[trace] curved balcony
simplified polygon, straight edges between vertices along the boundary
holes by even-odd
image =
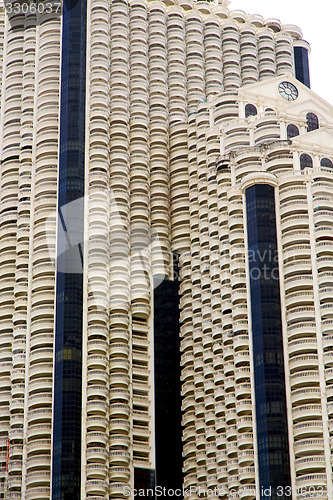
[[[125,467],[124,467],[113,466],[109,468],[109,478],[111,481],[111,485],[115,481],[119,481],[128,482],[128,481],[130,477],[130,472],[129,468]]]
[[[34,425],[38,423],[42,423],[46,422],[51,421],[52,415],[52,409],[43,407],[34,410],[30,410],[28,413],[28,422],[29,426]]]
[[[239,496],[240,500],[255,500],[256,496],[256,488],[254,484],[249,484],[245,482],[241,484],[239,491]]]
[[[238,480],[238,475],[228,476],[228,486],[229,490],[231,489],[235,489],[240,487],[239,478]]]
[[[324,352],[324,363],[325,367],[333,367],[333,352]]]
[[[36,469],[41,468],[46,469],[44,468],[49,468],[51,463],[51,459],[50,455],[37,455],[39,456],[28,457],[27,460],[27,473],[29,473],[29,470],[32,471]]]
[[[251,466],[254,464],[254,451],[252,450],[243,450],[238,453],[238,462],[240,467]]]
[[[87,478],[86,485],[86,493],[90,495],[101,495],[105,496],[108,490],[108,482],[102,480],[88,479]]]
[[[325,375],[326,383],[332,383],[333,381],[333,368],[327,368],[329,369],[325,369]]]
[[[314,436],[317,437],[322,437],[323,433],[323,424],[321,421],[311,420],[313,421],[301,422],[296,424],[295,423],[293,427],[294,435],[295,439],[301,439],[309,437],[313,438]]]
[[[128,486],[128,482],[119,482],[115,483],[111,482],[109,486],[109,492],[110,498],[122,498],[124,494],[124,486]],[[98,500],[100,499],[100,495],[97,497],[92,497],[92,499],[90,500]]]
[[[87,479],[89,480],[94,479],[101,480],[105,480],[108,474],[108,469],[106,465],[102,464],[87,464],[86,469]]]
[[[306,420],[317,419],[321,418],[322,412],[322,406],[317,404],[313,404],[311,405],[306,405],[297,407],[292,409],[292,413],[294,421],[295,422],[301,421],[302,420]]]
[[[324,453],[324,440],[322,439],[303,439],[294,442],[294,449],[296,457],[305,456],[310,454],[311,455],[323,455]]]
[[[289,342],[288,347],[289,354],[292,356],[296,354],[303,354],[316,353],[317,351],[317,340],[315,338],[311,339],[297,340]],[[314,312],[313,310],[313,314],[314,316]]]
[[[245,400],[240,400],[236,402],[236,406],[237,416],[239,417],[245,415],[252,415],[253,408],[251,399],[243,399]]]
[[[31,472],[27,474],[26,483],[28,487],[39,486],[40,487],[44,486],[48,486],[50,482],[50,478],[51,476],[50,472],[46,472],[42,470],[41,471]]]
[[[296,473],[301,474],[317,472],[325,472],[325,456],[321,456],[317,456],[297,458],[295,461],[295,465]]]
[[[107,427],[107,421],[105,417],[97,416],[98,415],[95,415],[91,416],[87,416],[87,433],[96,431],[101,432],[105,432]]]
[[[252,417],[239,417],[237,420],[237,430],[239,433],[250,432],[253,430],[253,424]]]
[[[227,439],[225,435],[223,434],[221,435],[217,434],[216,437],[216,446],[218,450],[225,450],[227,445]]]
[[[237,384],[241,382],[248,382],[250,379],[250,368],[246,366],[243,366],[238,368],[234,370],[235,379],[235,383]]]
[[[29,425],[27,432],[27,435],[28,439],[34,440],[41,439],[50,439],[52,427],[51,424],[47,424],[43,423],[44,424]]]
[[[328,336],[332,334],[333,334],[333,319],[326,319],[322,320],[322,332],[324,336]]]
[[[26,493],[26,497],[27,499],[36,500],[46,500],[50,498],[50,488],[40,488],[36,487],[38,488],[27,488]]]
[[[302,371],[291,375],[290,377],[290,381],[291,389],[299,388],[304,387],[309,387],[309,385],[315,385],[319,387],[319,370],[318,372],[319,366],[317,370],[309,371]],[[333,373],[332,375],[332,381],[333,379]]]
[[[302,371],[307,370],[313,370],[317,368],[318,368],[318,355],[298,355],[293,357],[289,359],[289,364],[291,372],[292,373],[302,370]]]
[[[249,351],[243,350],[242,351],[238,351],[234,353],[234,360],[235,368],[237,368],[240,366],[249,366],[250,360],[250,355]]]
[[[253,467],[241,467],[243,468],[239,468],[238,473],[239,480],[241,484],[246,484],[252,482],[254,482],[255,478],[255,468]]]
[[[305,388],[303,389],[292,390],[291,393],[291,400],[293,405],[298,404],[301,402],[304,404],[307,403],[320,403],[321,396],[321,392],[320,388]]]
[[[314,337],[316,333],[316,329],[315,324],[314,322],[301,322],[303,323],[299,323],[292,325],[288,326],[288,336],[290,340],[293,340],[301,337],[305,337],[311,335],[311,337]],[[313,363],[310,365],[313,366]]]
[[[240,450],[244,448],[253,448],[253,433],[248,433],[244,434],[239,434],[237,438],[237,443]]]
[[[232,441],[236,439],[237,437],[237,429],[236,425],[228,425],[226,429],[226,436],[228,441]]]
[[[86,437],[88,449],[90,446],[97,447],[97,446],[103,449],[104,449],[108,441],[107,436],[104,432],[98,432],[94,431],[96,432],[87,432]]]
[[[249,383],[240,383],[235,386],[235,395],[237,399],[250,399],[251,397],[251,384]]]

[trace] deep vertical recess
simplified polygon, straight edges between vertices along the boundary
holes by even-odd
[[[155,486],[155,470],[151,469],[138,467],[134,467],[134,489],[137,494],[134,495],[134,500],[144,499],[155,500],[154,490]]]
[[[84,183],[85,121],[86,65],[86,0],[69,0],[63,4],[63,16],[60,115],[60,143],[59,166],[58,203],[59,216],[57,250],[55,351],[54,411],[53,436],[52,500],[80,500],[81,456],[81,418],[82,396],[82,329],[83,307],[83,265],[82,258],[84,234],[84,216],[83,209]]]
[[[182,435],[181,420],[182,416],[181,409],[181,374],[179,302],[178,260],[175,254],[174,263],[174,281],[166,279],[154,290],[154,349],[155,371],[155,440],[156,462],[156,485],[175,490],[182,487]]]
[[[274,500],[278,498],[292,498],[288,496],[278,496],[277,486],[284,487],[291,486],[288,434],[282,328],[276,226],[274,188],[268,185],[255,185],[246,190],[247,223],[251,303],[256,414],[256,419],[258,446],[260,490],[272,488],[270,499]],[[267,491],[266,496],[261,492],[261,498],[267,498]]]
[[[307,49],[303,47],[294,47],[295,70],[297,79],[309,88],[311,87],[310,83],[309,60],[309,54]]]

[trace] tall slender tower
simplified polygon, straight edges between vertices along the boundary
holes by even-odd
[[[298,27],[228,9],[229,1],[210,2],[187,0],[46,0],[40,3],[7,0],[0,4],[0,72],[1,76],[0,161],[0,498],[22,500],[95,500],[161,496],[184,496],[190,500],[209,496],[213,500],[243,500],[320,498],[332,499],[333,339],[333,108],[310,90],[308,47]]]

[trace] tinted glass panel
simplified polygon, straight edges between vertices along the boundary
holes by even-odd
[[[74,251],[67,251],[61,254],[62,249],[67,247],[68,227],[75,228],[75,241],[83,242],[83,212],[76,209],[72,215],[64,207],[70,202],[81,199],[84,194],[85,104],[86,42],[86,0],[74,0],[70,2],[64,2],[62,44],[60,138],[58,202],[59,218],[58,243],[57,282],[55,340],[55,374],[54,397],[53,448],[52,484],[52,500],[80,500],[81,459],[82,339],[83,276],[82,271],[82,248],[79,243]]]
[[[272,488],[269,498],[274,500],[291,498],[286,495],[279,496],[277,486],[291,486],[290,475],[288,433],[282,331],[280,297],[275,210],[274,188],[266,185],[256,185],[247,189],[246,196],[251,304],[254,374],[256,405],[256,423],[257,431],[260,489]],[[262,494],[261,498],[266,499],[267,495]]]
[[[182,488],[182,434],[181,421],[182,417],[181,410],[181,370],[180,347],[179,299],[178,264],[176,258],[174,264],[174,281],[166,279],[154,290],[154,346],[155,368],[155,441],[156,463],[156,484],[167,488],[174,489]]]
[[[310,81],[309,62],[309,58],[308,51],[303,47],[295,47],[294,50],[295,67],[296,73],[296,78],[310,89]]]
[[[137,493],[134,497],[134,500],[140,499],[144,499],[155,500],[154,490],[155,486],[155,470],[150,469],[135,467],[134,470],[134,488]]]

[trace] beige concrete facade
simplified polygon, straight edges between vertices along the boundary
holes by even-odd
[[[228,1],[213,3],[184,0],[89,0],[87,33],[86,168],[84,281],[82,455],[81,499],[125,499],[124,486],[133,488],[133,467],[154,468],[153,276],[171,276],[171,251],[180,253],[183,423],[185,487],[219,488],[214,500],[231,498],[251,500],[258,498],[253,380],[251,373],[251,337],[243,190],[254,182],[268,182],[276,190],[286,374],[290,431],[293,499],[300,500],[300,487],[317,486],[320,499],[332,499],[331,432],[333,415],[333,283],[333,181],[331,169],[322,160],[333,160],[333,109],[295,79],[293,46],[308,46],[297,27],[228,9]],[[10,25],[3,6],[0,11],[1,112],[0,117],[0,389],[0,499],[45,500],[51,499],[55,284],[61,64],[61,16],[43,23],[43,14],[18,14]],[[280,81],[291,81],[299,90],[299,98],[291,105],[277,93]],[[306,116],[310,111],[319,117],[320,130],[306,133]],[[301,154],[311,155],[314,168],[300,170]],[[296,124],[301,135],[287,140],[287,125]],[[254,104],[258,115],[245,118],[245,104]],[[188,499],[198,500],[195,492]]]
[[[286,387],[293,497],[298,500],[315,493],[317,498],[332,498],[332,486],[330,426],[331,317],[332,295],[329,290],[331,277],[333,227],[330,222],[331,215],[333,108],[292,77],[281,76],[231,92],[226,92],[209,103],[201,104],[189,120],[189,132],[194,151],[189,162],[191,251],[181,255],[183,316],[183,391],[186,485],[218,490],[222,498],[228,498],[232,491],[240,491],[236,498],[254,499],[259,497],[251,327],[251,306],[248,264],[245,191],[254,184],[269,184],[275,188],[279,258],[276,270],[280,275]],[[295,102],[286,101],[278,92],[279,83],[287,81],[298,87],[299,95]],[[310,110],[319,117],[319,129],[307,133],[306,116]],[[287,141],[287,127],[292,124],[298,127],[300,135]],[[300,159],[304,153],[312,157],[313,167],[302,169]],[[258,115],[245,118],[245,107],[248,103],[257,107]]]

